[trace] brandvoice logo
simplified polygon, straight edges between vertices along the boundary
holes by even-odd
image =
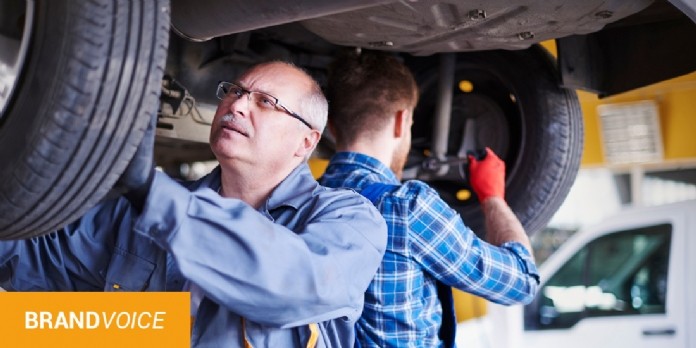
[[[164,329],[164,325],[166,312],[129,312],[123,311],[119,312],[93,311],[60,311],[56,312],[44,311],[25,311],[25,328],[29,330],[40,329],[85,329],[89,330],[98,329],[118,329],[123,330],[127,329],[154,330],[159,330]]]

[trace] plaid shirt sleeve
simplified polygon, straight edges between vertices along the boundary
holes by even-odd
[[[500,304],[529,303],[535,295],[539,282],[539,277],[530,252],[518,242],[509,242],[499,246],[492,245],[479,238],[465,225],[458,213],[447,205],[436,192],[423,183],[415,182],[419,186],[417,197],[412,203],[409,224],[411,250],[413,258],[432,275],[444,283],[461,290],[469,292]]]

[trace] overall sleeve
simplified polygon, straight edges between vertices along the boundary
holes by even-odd
[[[539,276],[529,251],[518,242],[509,242],[499,246],[492,245],[478,238],[471,229],[465,226],[460,216],[434,193],[427,190],[420,194],[412,207],[413,212],[409,221],[411,234],[410,239],[415,259],[441,282],[464,291],[469,292],[500,304],[508,304],[529,303],[534,297],[538,288]]]
[[[113,248],[116,225],[129,224],[129,205],[123,200],[112,200],[100,204],[90,210],[80,219],[59,230],[39,237],[24,240],[0,241],[0,286],[9,290],[22,291],[95,291],[102,290],[104,286],[104,272],[107,268]]]
[[[358,318],[362,310],[364,292],[380,264],[386,246],[386,225],[380,214],[367,200],[350,191],[326,191],[325,197],[312,203],[311,213],[306,214],[306,221],[293,231],[276,222],[239,200],[222,198],[211,190],[189,191],[167,177],[158,173],[140,219],[136,222],[136,230],[151,237],[162,247],[170,251],[183,275],[202,289],[206,296],[227,309],[258,323],[280,327],[291,327],[345,316],[353,320]]]

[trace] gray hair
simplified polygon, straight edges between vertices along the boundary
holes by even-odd
[[[317,82],[312,78],[312,87],[308,94],[301,100],[299,108],[300,108],[300,115],[305,118],[313,127],[321,133],[323,132],[327,122],[328,114],[328,102]]]

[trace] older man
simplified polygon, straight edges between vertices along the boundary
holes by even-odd
[[[221,100],[211,128],[210,145],[221,165],[205,177],[184,187],[162,173],[154,173],[146,163],[152,147],[145,146],[138,151],[142,159],[127,171],[128,187],[127,199],[108,201],[93,209],[78,221],[52,234],[27,241],[0,242],[0,285],[12,290],[125,291],[190,290],[196,317],[191,346],[263,347],[353,347],[353,326],[362,311],[363,295],[383,256],[386,240],[386,224],[369,201],[350,191],[324,188],[315,182],[305,162],[318,141],[326,121],[327,104],[317,83],[303,71],[287,63],[273,62],[254,66],[234,82],[223,82],[218,86],[217,95]],[[151,136],[143,144],[152,144]]]

